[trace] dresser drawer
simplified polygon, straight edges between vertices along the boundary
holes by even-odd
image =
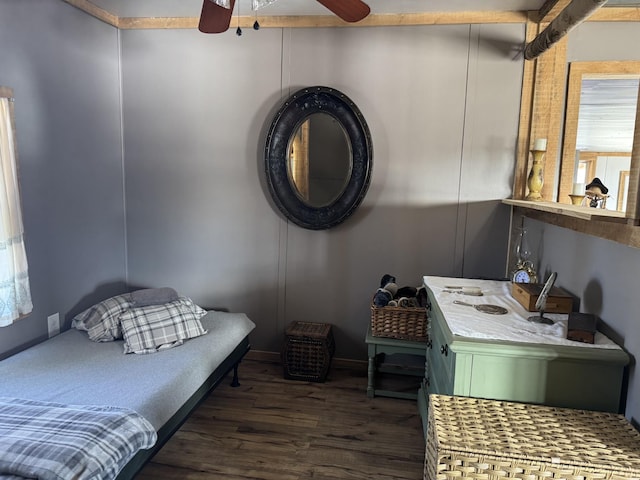
[[[429,380],[431,384],[430,391],[434,393],[452,393],[454,383],[456,354],[452,351],[441,327],[442,323],[436,316],[432,316],[430,324],[428,350],[428,360]]]

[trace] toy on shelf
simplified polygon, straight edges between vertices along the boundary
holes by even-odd
[[[601,181],[597,176],[586,186],[585,196],[586,194],[585,202],[588,202],[588,206],[595,208],[606,208],[606,202],[609,195],[607,195],[609,190]]]

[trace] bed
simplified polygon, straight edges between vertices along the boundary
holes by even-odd
[[[141,415],[157,433],[157,439],[152,447],[140,450],[119,469],[117,476],[119,480],[132,478],[184,422],[190,413],[229,372],[233,369],[233,385],[238,383],[238,364],[249,349],[249,334],[256,326],[245,314],[209,311],[199,319],[207,334],[186,340],[181,346],[146,355],[123,354],[123,340],[100,342],[91,341],[85,332],[72,329],[10,357],[0,362],[0,377],[2,381],[0,396],[71,405],[106,406],[131,410]],[[4,477],[0,471],[0,478],[20,478],[10,476]]]

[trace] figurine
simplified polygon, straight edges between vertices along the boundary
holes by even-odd
[[[589,202],[589,206],[595,208],[605,208],[606,204],[607,194],[609,189],[604,185],[598,177],[595,177],[586,187],[586,197]]]

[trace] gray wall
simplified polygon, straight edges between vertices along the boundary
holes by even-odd
[[[334,323],[338,357],[365,359],[364,337],[370,318],[369,304],[383,273],[395,274],[400,285],[420,285],[423,275],[503,276],[510,211],[498,201],[510,195],[518,119],[523,60],[514,60],[508,45],[520,44],[525,33],[522,25],[469,25],[393,28],[246,30],[241,38],[232,32],[210,37],[191,30],[122,31],[123,106],[129,279],[134,286],[170,285],[206,306],[246,312],[258,325],[252,340],[255,348],[272,351],[280,350],[284,327],[293,319]],[[324,84],[342,91],[357,104],[367,120],[373,140],[374,163],[371,187],[360,209],[343,224],[329,231],[308,231],[286,222],[272,205],[263,177],[264,136],[274,112],[289,94],[301,87]]]
[[[640,326],[637,301],[638,295],[637,276],[640,271],[640,250],[528,219],[526,224],[529,228],[531,246],[539,265],[539,271],[547,274],[554,270],[558,272],[558,284],[582,299],[580,311],[597,314],[602,319],[602,328],[628,351],[633,359],[629,371],[628,394],[626,400],[626,416],[640,423],[640,383],[635,377],[636,370],[635,359],[640,353]],[[640,30],[637,23],[588,23],[579,27],[570,34],[567,51],[569,61],[640,60],[640,51],[636,46],[640,41]]]
[[[121,291],[126,281],[126,258],[125,251],[118,34],[117,30],[64,3],[44,0],[0,0],[0,85],[14,88],[17,142],[26,243],[34,308],[33,313],[12,326],[0,329],[0,357],[47,337],[47,315],[59,312],[62,321],[69,325],[71,315],[90,305],[94,300]]]

